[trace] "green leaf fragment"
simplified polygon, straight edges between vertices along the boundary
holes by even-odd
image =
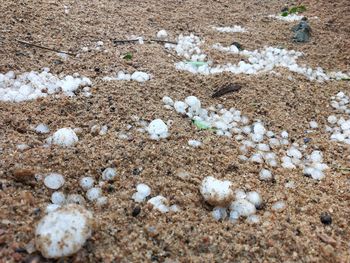
[[[293,7],[289,10],[289,14],[293,14],[298,12],[298,7]]]
[[[196,120],[193,120],[193,124],[200,130],[206,130],[211,129],[211,125],[208,122]]]
[[[300,6],[298,6],[290,8],[289,10],[281,13],[281,16],[285,17],[291,14],[301,13],[305,11],[306,11],[306,7],[302,5]]]
[[[131,60],[133,57],[132,53],[128,52],[125,54],[124,53],[123,59],[127,60]]]
[[[195,61],[187,61],[184,63],[190,64],[194,66],[199,67],[207,64],[207,62]]]

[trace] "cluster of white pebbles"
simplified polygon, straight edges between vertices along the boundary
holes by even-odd
[[[235,25],[231,27],[225,26],[226,27],[221,27],[213,26],[212,28],[217,31],[221,33],[241,33],[246,32],[246,29],[238,25]]]
[[[163,196],[162,195],[158,195],[158,196],[153,197],[148,200],[147,203],[150,203],[154,208],[162,213],[166,213],[172,211],[172,212],[176,212],[180,210],[178,206],[174,204],[174,205],[169,206],[168,204],[168,200]],[[132,198],[135,202],[140,203],[144,202],[148,196],[150,196],[151,192],[151,188],[148,185],[141,183],[136,186],[136,190],[137,190],[132,196]]]
[[[79,194],[70,194],[66,195],[63,191],[56,191],[63,187],[65,180],[63,175],[56,173],[50,173],[45,176],[43,181],[45,186],[54,191],[51,196],[52,203],[46,206],[46,215],[40,221],[36,228],[36,237],[35,241],[36,247],[46,258],[58,258],[72,255],[78,251],[84,244],[87,239],[91,236],[92,222],[92,213],[84,208],[86,202],[84,197]],[[107,167],[102,173],[101,177],[102,181],[95,185],[95,179],[91,177],[84,177],[79,180],[79,185],[86,193],[86,199],[100,206],[106,205],[108,201],[107,197],[102,195],[102,187],[106,181],[112,181],[116,178],[117,173],[115,168]]]
[[[330,102],[331,107],[337,111],[337,115],[331,115],[327,118],[328,124],[326,127],[327,132],[331,133],[330,140],[350,145],[350,98],[344,92],[340,92],[331,98],[331,104]]]
[[[304,16],[303,15],[295,14],[290,14],[286,16],[283,16],[280,14],[276,15],[269,15],[269,17],[273,18],[287,22],[290,22],[301,21]]]
[[[108,167],[102,172],[101,179],[96,186],[95,182],[95,178],[87,176],[80,179],[79,182],[80,187],[86,192],[86,199],[91,202],[95,202],[98,206],[102,206],[107,204],[108,200],[106,196],[103,196],[101,187],[108,181],[112,181],[117,177],[117,173],[115,168]],[[85,198],[79,194],[70,194],[66,195],[63,191],[54,191],[51,196],[51,202],[46,208],[46,212],[49,213],[56,210],[61,207],[68,204],[75,204],[84,205],[86,202]],[[65,181],[64,177],[60,174],[56,173],[51,173],[46,175],[44,179],[44,185],[48,188],[52,190],[58,190],[63,187]]]
[[[30,71],[32,72],[26,72],[22,74],[16,75],[14,71],[10,71],[5,74],[0,74],[0,101],[11,102],[20,102],[37,99],[38,98],[61,93],[67,96],[75,96],[75,92],[80,88],[85,96],[91,96],[90,87],[92,83],[89,78],[81,76],[77,73],[70,75],[61,75],[59,76],[51,74],[49,68],[44,68],[42,72]]]
[[[241,153],[239,156],[240,161],[245,162],[247,161],[265,166],[259,173],[259,178],[265,181],[274,178],[270,169],[281,167],[288,169],[303,169],[305,175],[311,176],[313,179],[320,180],[325,176],[324,171],[329,168],[323,161],[322,152],[317,150],[310,152],[306,144],[300,145],[297,143],[290,143],[288,131],[281,131],[279,134],[267,129],[263,123],[259,120],[252,122],[238,110],[234,108],[226,109],[221,105],[217,105],[216,107],[202,108],[200,100],[194,96],[189,96],[183,101],[174,101],[167,96],[162,99],[167,109],[171,109],[182,115],[185,115],[202,128],[214,130],[217,135],[232,138],[239,144],[239,149]]]
[[[236,64],[229,63],[221,65],[213,65],[212,61],[206,60],[207,56],[200,47],[205,41],[192,34],[188,36],[179,35],[177,45],[171,44],[165,44],[165,47],[169,49],[174,49],[178,55],[184,57],[187,61],[183,61],[175,63],[176,69],[190,72],[194,74],[202,74],[206,75],[227,72],[235,74],[256,74],[264,72],[272,72],[275,68],[280,67],[286,68],[292,72],[303,75],[310,80],[316,80],[320,82],[327,81],[333,79],[340,80],[338,79],[349,78],[347,74],[340,72],[326,72],[320,67],[313,69],[305,65],[300,66],[296,60],[304,54],[293,50],[288,50],[280,48],[270,47],[266,47],[260,50],[248,51],[250,50],[239,50],[236,45],[225,47],[218,43],[213,45],[212,48],[219,51],[241,56],[245,57],[249,62],[241,61]]]
[[[132,74],[126,73],[123,71],[119,71],[116,76],[114,76],[108,77],[110,76],[103,77],[103,80],[106,81],[134,81],[142,83],[143,82],[150,80],[151,77],[150,74],[146,73],[147,72],[137,71],[133,72]]]
[[[241,218],[247,218],[249,223],[260,223],[260,217],[256,213],[261,207],[263,203],[261,195],[255,191],[246,192],[241,189],[232,190],[232,182],[220,180],[208,175],[208,177],[204,178],[200,187],[200,191],[205,201],[214,207],[212,213],[213,218],[216,220],[223,220],[228,217],[231,222],[236,223]],[[276,207],[276,203],[272,205],[272,209],[276,211],[281,211],[280,207]],[[284,209],[285,205],[283,201],[279,201],[283,207]]]

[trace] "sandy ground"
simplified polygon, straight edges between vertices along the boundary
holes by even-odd
[[[313,33],[311,42],[306,44],[292,43],[290,27],[296,23],[286,23],[268,18],[286,5],[296,5],[297,1],[257,1],[201,0],[91,1],[53,1],[13,0],[0,2],[0,73],[12,70],[22,72],[49,67],[54,74],[78,72],[91,78],[94,83],[92,97],[58,98],[51,97],[18,104],[0,102],[0,147],[4,150],[0,155],[0,262],[47,262],[35,251],[30,256],[24,247],[33,240],[34,226],[44,214],[43,210],[49,201],[51,192],[41,183],[16,181],[12,171],[17,168],[27,168],[38,173],[61,172],[67,180],[63,190],[68,193],[82,193],[78,186],[78,179],[86,174],[98,178],[102,170],[110,165],[118,169],[118,180],[103,189],[110,202],[106,208],[97,208],[88,202],[87,207],[94,212],[96,223],[94,234],[81,251],[74,256],[61,262],[323,262],[350,262],[350,175],[331,168],[324,180],[318,182],[302,176],[300,171],[274,170],[275,180],[272,184],[258,181],[257,174],[261,166],[238,162],[238,146],[232,139],[219,137],[208,131],[197,131],[189,120],[163,108],[161,98],[166,95],[178,99],[191,95],[198,96],[206,107],[220,103],[227,108],[235,107],[251,118],[261,119],[274,131],[288,130],[294,141],[302,141],[311,118],[323,125],[333,111],[329,105],[330,97],[340,91],[350,91],[348,81],[321,83],[307,81],[304,77],[279,69],[281,78],[267,73],[254,76],[223,74],[208,77],[175,71],[173,63],[177,60],[159,44],[113,46],[112,39],[124,39],[131,35],[153,37],[162,27],[168,31],[173,40],[181,33],[193,33],[205,39],[207,47],[217,42],[226,45],[236,40],[249,50],[266,46],[279,46],[304,52],[307,56],[300,60],[313,67],[350,72],[350,4],[347,0],[329,1],[308,0],[302,3],[307,7],[306,16],[320,18],[310,20]],[[258,190],[262,195],[266,206],[258,213],[262,219],[259,225],[250,225],[243,220],[236,224],[215,221],[210,214],[211,208],[203,202],[198,186],[203,177],[210,175],[229,180],[245,190]],[[174,121],[169,138],[158,142],[149,140],[148,135],[134,132],[130,141],[118,139],[116,133],[125,130],[134,114],[149,121],[155,118]],[[135,204],[131,197],[137,184],[143,182],[151,186],[153,195],[160,194],[181,207],[181,212],[162,214],[143,203],[138,217],[131,216]],[[29,126],[45,122],[54,131],[63,127],[78,127],[83,130],[75,147],[64,149],[57,147],[45,148],[39,147],[48,136],[35,134]],[[321,130],[311,135],[310,148],[323,150],[328,166],[349,166],[350,149],[329,141],[329,135]],[[77,53],[84,46],[92,46],[98,41],[104,41],[107,52],[87,52],[58,63],[59,58],[55,53],[19,44],[14,39],[20,39]],[[152,74],[155,78],[143,84],[132,82],[103,82],[99,78],[119,70],[143,70]],[[211,98],[212,91],[226,82],[239,82],[243,87],[239,92],[215,99]],[[239,24],[249,30],[243,34],[221,34],[212,30],[210,26]],[[109,125],[109,132],[104,136],[91,136],[90,127],[96,123]],[[282,213],[271,212],[271,203],[283,199],[288,206]],[[200,149],[194,149],[187,146],[188,139],[200,139],[206,142]],[[327,226],[319,222],[322,211],[331,214],[334,223]],[[176,176],[178,169],[188,171],[192,176],[187,181]],[[131,63],[121,59],[119,55],[129,51],[135,55]],[[17,143],[27,143],[31,148],[22,152],[16,149]],[[216,61],[227,61],[228,56],[224,54],[212,54]],[[283,185],[292,179],[297,187],[289,190]],[[69,14],[64,13],[64,5],[69,7]]]

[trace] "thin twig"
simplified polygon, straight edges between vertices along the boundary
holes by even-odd
[[[138,39],[133,39],[129,40],[113,40],[113,44],[118,45],[116,44],[121,44],[133,42],[137,42],[140,40]]]
[[[150,42],[165,43],[173,44],[177,45],[177,42],[164,40],[156,39],[145,39],[142,41],[146,42]],[[113,44],[118,45],[116,44],[121,44],[133,42],[137,42],[140,40],[138,39],[132,39],[128,40],[113,40]]]
[[[43,49],[56,52],[61,53],[68,54],[66,55],[76,56],[76,54],[68,52],[55,49],[47,47],[32,43],[21,40],[16,39],[16,41],[22,44],[28,45]]]
[[[157,39],[151,39],[149,40],[148,41],[162,43],[167,43],[176,45],[179,43],[172,41],[163,40]],[[146,40],[144,40],[146,41],[148,40]]]

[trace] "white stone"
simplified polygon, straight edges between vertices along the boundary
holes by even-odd
[[[61,207],[61,205],[55,204],[49,204],[48,206],[47,204],[45,211],[46,213],[50,213],[54,211],[55,211]]]
[[[81,206],[75,205],[67,205],[48,214],[39,221],[35,231],[35,246],[45,258],[61,258],[70,256],[79,251],[86,241],[91,236],[92,228],[92,214]]]
[[[165,204],[167,203],[167,199],[164,197],[160,195],[157,195],[159,196],[154,197],[149,200],[148,199],[148,203],[152,204],[154,208],[158,210],[163,213],[165,213],[169,212],[169,207]]]
[[[97,187],[96,187],[89,189],[86,194],[87,199],[91,201],[93,201],[99,198],[102,194],[102,189]]]
[[[259,173],[259,179],[263,181],[268,181],[272,179],[272,174],[269,170],[265,169],[262,169]]]
[[[337,122],[337,117],[333,115],[330,115],[327,119],[327,121],[331,124],[336,124]]]
[[[205,177],[201,184],[200,191],[205,201],[214,206],[217,206],[224,207],[231,202],[234,196],[233,192],[231,188],[232,183],[229,181],[222,181],[215,178],[211,176],[207,176],[209,177]]]
[[[247,195],[246,194],[244,190],[240,189],[236,189],[235,192],[235,199],[237,200],[241,199],[245,199]]]
[[[116,169],[114,168],[109,167],[105,169],[102,173],[102,179],[106,181],[109,181],[114,180],[117,174]]]
[[[150,78],[149,74],[148,74],[144,72],[137,71],[135,72],[131,75],[131,79],[138,82],[144,82],[149,80]]]
[[[69,194],[66,199],[66,203],[68,204],[72,204],[85,205],[86,202],[83,196],[79,194]]]
[[[48,174],[44,179],[44,183],[47,188],[51,189],[56,190],[60,188],[64,185],[65,181],[63,176],[61,174],[55,173],[50,173],[52,174]]]
[[[251,215],[256,213],[256,208],[254,204],[245,199],[240,199],[235,201],[230,205],[231,212],[232,211],[236,211],[239,215],[240,216],[247,217]]]
[[[53,204],[62,205],[65,203],[65,198],[66,200],[65,194],[63,192],[59,192],[58,191],[54,192],[51,196],[51,200]]]
[[[220,221],[218,220],[225,219],[227,216],[227,212],[226,208],[222,207],[215,207],[212,212],[212,216],[213,216],[215,220]]]
[[[259,208],[261,206],[262,202],[262,198],[259,193],[258,193],[254,191],[250,191],[252,192],[248,192],[247,195],[246,199],[250,202],[255,205],[256,208]]]
[[[49,127],[45,124],[42,123],[40,124],[35,127],[35,131],[38,133],[45,134],[45,133],[49,133],[50,131]]]
[[[258,224],[260,222],[260,218],[259,216],[254,214],[255,215],[251,215],[247,217],[247,219],[248,223],[253,224]]]
[[[272,206],[272,210],[277,211],[277,212],[281,211],[285,209],[286,205],[283,201],[279,201],[275,202]]]
[[[84,190],[88,190],[93,187],[94,183],[94,179],[91,177],[84,177],[80,179],[79,184]]]
[[[259,123],[255,123],[253,127],[254,134],[264,135],[266,131],[265,126],[264,128],[263,124],[258,122]]]
[[[174,106],[176,112],[182,114],[186,114],[186,110],[188,106],[185,102],[179,101],[175,101]]]
[[[69,128],[64,128],[57,130],[53,135],[53,136],[48,138],[48,143],[51,144],[51,143],[54,144],[59,145],[63,147],[68,147],[72,146],[78,142],[78,138],[76,134],[73,129]]]
[[[200,146],[201,146],[202,143],[200,141],[194,140],[189,140],[188,143],[189,146],[196,148]]]
[[[151,139],[157,140],[159,139],[168,137],[168,128],[166,124],[160,119],[156,119],[152,121],[147,128],[147,130],[151,137]]]
[[[315,121],[311,121],[309,122],[310,128],[315,129],[319,128],[318,127],[318,123]]]
[[[162,99],[163,103],[166,105],[170,106],[174,106],[174,101],[169,97],[168,96],[164,96]]]
[[[160,39],[165,39],[169,36],[168,35],[166,31],[166,30],[163,29],[157,32],[157,38]]]

